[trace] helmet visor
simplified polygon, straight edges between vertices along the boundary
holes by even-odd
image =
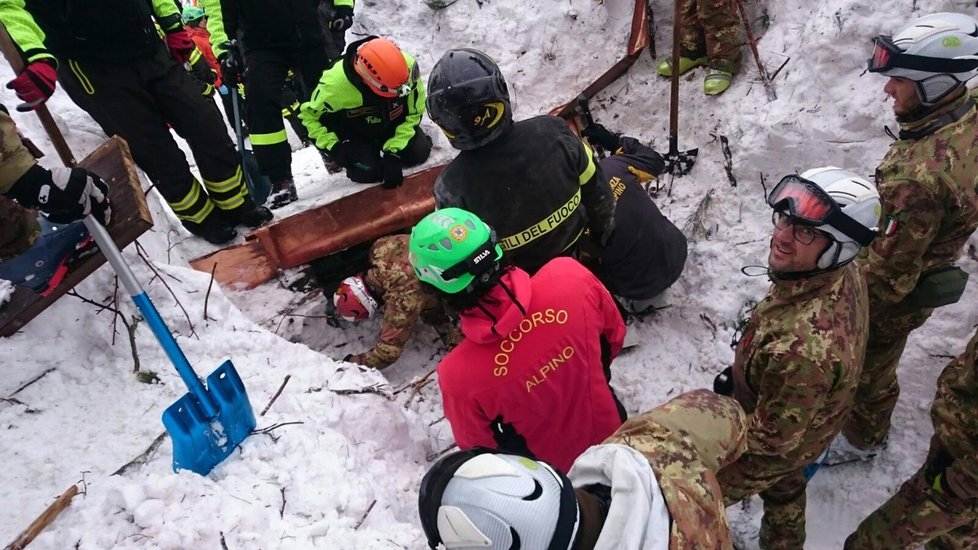
[[[791,174],[783,178],[770,193],[767,200],[769,206],[778,211],[786,212],[793,224],[816,226],[827,225],[841,232],[863,246],[869,245],[875,236],[875,231],[867,228],[843,212],[837,202],[823,189],[815,183],[796,174]]]

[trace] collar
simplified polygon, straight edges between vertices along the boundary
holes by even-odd
[[[835,269],[803,277],[790,277],[771,272],[769,277],[773,284],[772,294],[777,298],[784,299],[791,299],[819,292],[826,287],[833,285],[843,274],[846,269],[850,269],[854,264],[850,263]]]
[[[899,140],[917,140],[929,135],[948,125],[955,123],[975,107],[974,100],[966,90],[960,97],[939,108],[917,120],[900,123]]]

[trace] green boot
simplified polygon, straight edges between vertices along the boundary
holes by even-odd
[[[708,58],[704,56],[696,58],[684,57],[682,55],[679,59],[679,75],[684,74],[696,67],[706,66],[708,62]],[[658,65],[656,70],[659,75],[665,77],[672,77],[672,58],[670,57],[661,61]]]
[[[727,90],[731,84],[733,73],[726,70],[709,68],[704,79],[704,93],[711,96],[720,94]]]

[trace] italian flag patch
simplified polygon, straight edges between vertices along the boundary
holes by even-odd
[[[897,228],[897,221],[891,216],[887,216],[884,221],[883,228],[883,236],[890,236],[896,232]]]

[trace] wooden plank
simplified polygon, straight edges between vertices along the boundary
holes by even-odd
[[[124,140],[116,136],[107,141],[78,164],[98,175],[109,185],[112,208],[112,219],[108,229],[114,240],[121,249],[130,244],[151,227],[153,223],[128,146]],[[26,324],[68,291],[105,263],[105,258],[100,252],[86,258],[75,267],[49,296],[42,297],[27,289],[18,287],[11,299],[0,311],[0,336],[10,336]]]
[[[190,261],[190,265],[197,270],[209,273],[216,263],[215,280],[225,286],[250,289],[273,278],[281,268],[295,267],[317,259],[410,227],[434,209],[433,184],[445,166],[437,166],[406,176],[402,186],[392,191],[374,186],[319,207],[290,216],[255,231],[245,243],[229,247]]]

